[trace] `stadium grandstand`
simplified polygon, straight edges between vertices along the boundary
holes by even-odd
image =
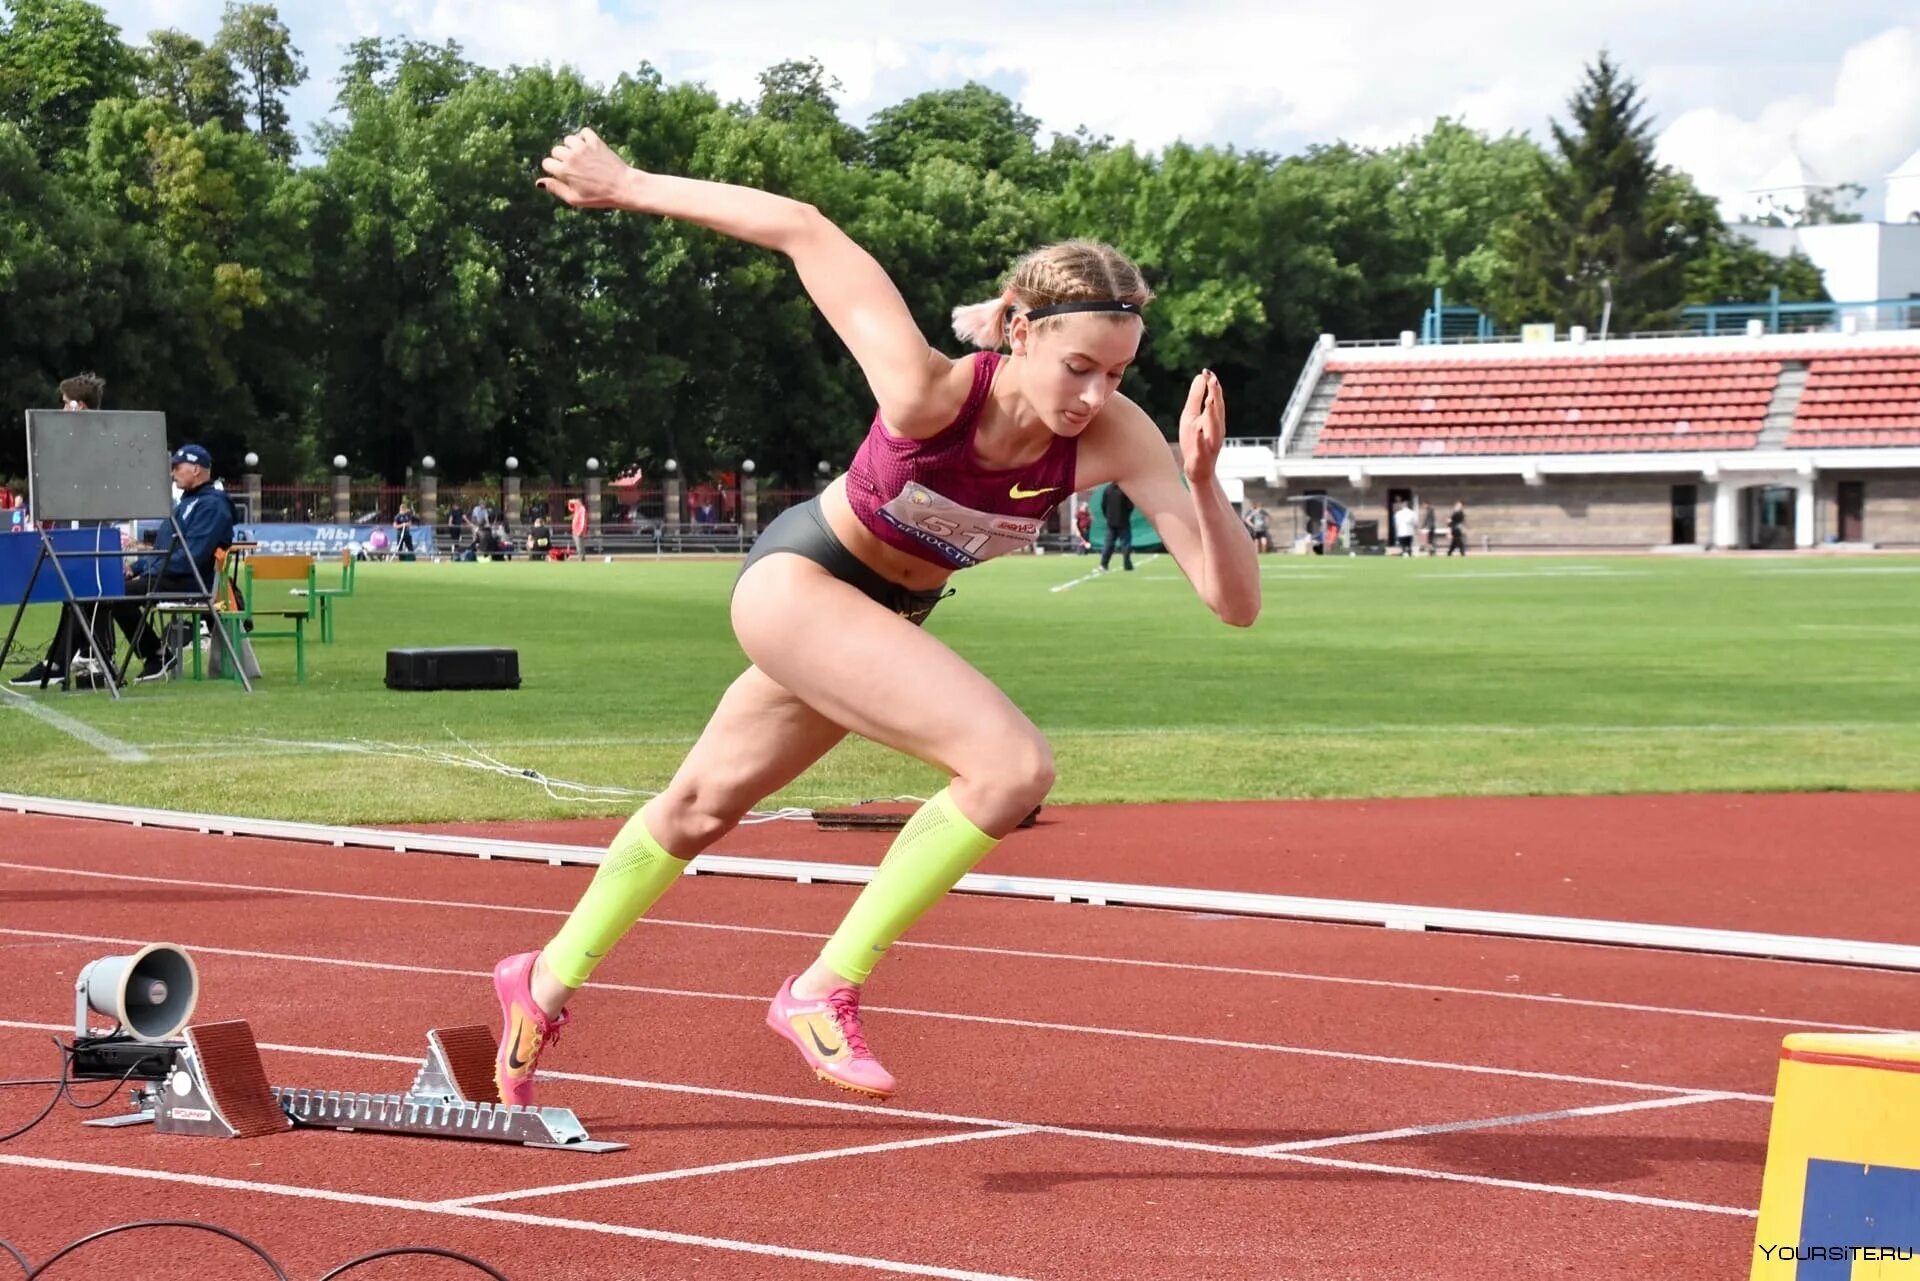
[[[1758,320],[1733,336],[1634,337],[1591,342],[1578,328],[1553,340],[1416,343],[1411,332],[1389,343],[1342,343],[1323,335],[1300,377],[1276,441],[1237,443],[1222,464],[1248,498],[1282,511],[1288,498],[1324,493],[1352,512],[1347,538],[1369,546],[1398,499],[1435,507],[1442,528],[1455,501],[1467,505],[1472,550],[1540,548],[1804,549],[1920,545],[1920,328],[1861,329],[1850,318],[1833,333],[1772,333]]]

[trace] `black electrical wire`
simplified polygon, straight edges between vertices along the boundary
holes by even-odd
[[[48,1116],[66,1095],[69,1081],[69,1068],[71,1057],[65,1046],[55,1036],[54,1042],[61,1050],[61,1074],[53,1080],[54,1089],[46,1104],[37,1115],[20,1127],[0,1136],[0,1143],[5,1143],[30,1131]],[[46,1079],[24,1079],[0,1083],[0,1088],[47,1083]]]
[[[113,1100],[118,1093],[149,1060],[142,1060],[130,1066],[103,1097],[91,1102],[83,1102],[72,1094],[71,1067],[77,1047],[64,1044],[57,1036],[50,1038],[61,1053],[61,1071],[57,1078],[34,1078],[0,1082],[0,1088],[53,1083],[55,1088],[45,1107],[32,1119],[18,1128],[0,1136],[0,1143],[5,1143],[30,1131],[46,1118],[63,1099],[76,1109],[81,1111],[94,1110]]]
[[[384,1258],[405,1255],[422,1255],[451,1259],[468,1265],[497,1281],[511,1281],[507,1277],[486,1263],[461,1253],[437,1247],[394,1247],[369,1253],[339,1266],[323,1275],[318,1281],[330,1281],[359,1266]]]
[[[87,1245],[104,1238],[128,1231],[153,1228],[184,1228],[209,1232],[222,1236],[249,1249],[269,1267],[276,1281],[290,1281],[286,1273],[270,1255],[256,1243],[231,1230],[197,1221],[173,1220],[127,1222],[100,1230],[66,1245],[28,1273],[27,1281],[34,1281],[59,1260]]]
[[[200,1221],[182,1220],[154,1220],[123,1223],[95,1232],[68,1244],[36,1267],[22,1252],[4,1240],[0,1240],[0,1248],[13,1258],[25,1272],[27,1281],[34,1281],[59,1260],[98,1240],[129,1231],[162,1228],[181,1228],[209,1232],[229,1239],[251,1251],[269,1267],[277,1281],[290,1281],[288,1275],[272,1257],[257,1243],[231,1230]],[[365,1254],[338,1266],[323,1275],[318,1281],[331,1281],[360,1266],[387,1258],[402,1256],[425,1256],[449,1259],[469,1266],[498,1281],[511,1281],[505,1275],[484,1262],[462,1253],[440,1247],[420,1246],[388,1247]]]

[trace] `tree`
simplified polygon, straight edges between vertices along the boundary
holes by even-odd
[[[0,121],[18,124],[43,161],[80,146],[93,106],[104,99],[132,94],[137,61],[101,8],[84,0],[8,0],[9,19],[0,27]]]
[[[142,315],[129,314],[115,338],[134,346],[119,353],[118,384],[226,456],[283,442],[307,415],[315,322],[308,226],[313,214],[312,182],[269,156],[261,139],[211,122],[194,129],[160,102],[122,100],[101,104],[90,124],[85,176],[95,206],[125,230],[146,287]]]
[[[1539,196],[1500,231],[1495,244],[1509,262],[1508,276],[1495,287],[1494,309],[1508,325],[1544,320],[1599,327],[1610,289],[1613,331],[1669,327],[1685,290],[1681,229],[1666,221],[1654,191],[1664,172],[1653,160],[1654,141],[1636,86],[1603,51],[1568,104],[1572,127],[1552,124],[1555,152],[1541,161]]]
[[[125,267],[126,243],[122,228],[78,199],[60,175],[42,164],[26,134],[15,124],[0,122],[0,187],[8,196],[0,205],[0,296],[8,300],[0,309],[0,402],[16,419],[24,407],[58,407],[53,388],[61,378],[85,368],[98,368],[107,373],[114,404],[122,403],[119,370],[106,349],[134,290]],[[25,467],[25,434],[11,429],[0,433],[0,476],[23,474]]]
[[[1848,182],[1829,186],[1815,186],[1804,188],[1804,201],[1798,205],[1769,196],[1765,203],[1765,211],[1756,220],[1762,224],[1782,227],[1857,223],[1863,219],[1855,207],[1866,194],[1866,188],[1862,184]]]
[[[335,103],[335,110],[347,110],[356,91],[368,85],[386,93],[397,93],[419,108],[437,107],[478,71],[478,67],[464,57],[462,47],[451,39],[438,46],[404,37],[365,37],[347,46],[348,60],[339,74],[341,89]]]
[[[228,131],[239,132],[245,129],[244,108],[240,97],[238,77],[225,54],[174,28],[150,32],[148,45],[140,51],[139,91],[142,96],[166,103],[194,126],[218,121]]]
[[[1539,146],[1523,135],[1506,134],[1496,140],[1455,120],[1442,118],[1421,138],[1386,151],[1383,157],[1394,177],[1385,198],[1394,240],[1416,251],[1419,257],[1414,283],[1423,295],[1439,287],[1450,301],[1482,306],[1493,296],[1506,264],[1491,242],[1492,230],[1525,212],[1542,194],[1540,184],[1542,154]],[[1410,314],[1401,317],[1398,328],[1412,327]],[[1424,296],[1416,306],[1427,306]]]
[[[247,107],[254,119],[255,129],[271,156],[285,164],[300,150],[288,127],[289,119],[284,100],[286,94],[306,81],[308,72],[273,4],[244,4],[228,0],[213,49],[230,60],[242,78]]]
[[[1040,123],[1003,95],[973,81],[961,88],[926,92],[875,114],[868,128],[868,144],[874,165],[903,172],[922,160],[940,156],[979,171],[1004,170],[1018,182],[1039,166],[1035,141]]]
[[[1755,303],[1769,299],[1772,289],[1779,288],[1783,302],[1828,301],[1821,271],[1800,250],[1779,258],[1731,231],[1722,220],[1716,201],[1699,190],[1685,174],[1667,173],[1657,185],[1655,198],[1668,225],[1679,229],[1685,255],[1684,299],[1687,304]]]
[[[831,150],[843,164],[857,159],[865,142],[859,131],[841,121],[832,95],[843,87],[816,59],[779,62],[759,75],[761,93],[754,112],[763,118],[788,124],[806,132],[817,132],[827,137]]]

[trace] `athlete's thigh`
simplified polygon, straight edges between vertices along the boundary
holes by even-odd
[[[936,638],[799,555],[771,555],[751,566],[736,587],[732,608],[735,633],[754,665],[826,718],[858,734],[955,773],[1006,746],[1010,735],[1037,735],[1030,721],[997,687]]]
[[[729,686],[703,732],[675,775],[675,784],[742,794],[748,806],[787,785],[846,736],[846,728],[830,720],[755,666],[750,666]]]

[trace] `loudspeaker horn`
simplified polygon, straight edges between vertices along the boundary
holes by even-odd
[[[76,1037],[88,1036],[86,1021],[88,1010],[113,1018],[117,1026],[142,1042],[162,1042],[175,1037],[191,1018],[197,1001],[197,969],[187,952],[174,945],[156,942],[130,955],[102,957],[83,967],[76,981]]]

